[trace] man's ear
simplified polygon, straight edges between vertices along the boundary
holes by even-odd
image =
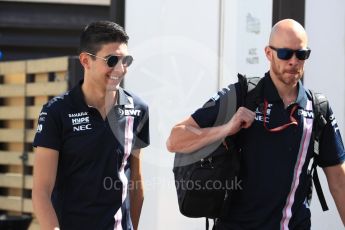
[[[81,54],[80,52],[79,59],[81,64],[85,69],[89,69],[90,67],[90,59],[89,55],[84,52],[82,52]]]
[[[268,60],[271,62],[273,53],[271,48],[268,47],[270,46],[266,46],[264,52],[265,50],[265,54]]]

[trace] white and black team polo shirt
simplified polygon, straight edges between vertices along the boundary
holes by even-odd
[[[85,102],[81,88],[82,82],[66,94],[54,98],[44,105],[39,117],[38,126],[33,145],[53,149],[59,151],[59,160],[56,181],[52,196],[53,205],[57,214],[61,229],[65,230],[88,229],[116,229],[131,230],[132,226],[129,210],[128,193],[130,170],[130,159],[132,150],[143,148],[149,145],[149,121],[148,106],[136,96],[121,88],[118,91],[118,101],[104,121],[97,109],[88,106]]]
[[[256,111],[256,117],[250,128],[241,130],[238,134],[236,143],[241,149],[242,158],[240,178],[242,187],[236,190],[227,216],[221,219],[219,229],[254,229],[258,230],[295,229],[310,229],[310,211],[306,199],[308,194],[307,171],[308,165],[313,154],[313,144],[311,143],[312,127],[314,117],[311,96],[300,82],[298,96],[295,103],[286,108],[277,91],[268,73],[263,80],[263,99],[267,101],[266,112],[259,106]],[[317,162],[322,168],[342,163],[345,159],[344,148],[339,130],[331,108],[328,108],[327,117],[327,123],[325,127],[320,145],[320,154]],[[201,108],[192,114],[193,119],[202,127],[211,127],[219,121],[218,113],[226,112],[232,108],[220,108],[222,97],[235,97],[241,93],[238,83],[221,91]],[[291,125],[279,132],[271,132],[267,130],[284,125],[291,121],[290,114],[295,105],[297,109],[291,114],[297,121],[299,125]],[[240,97],[229,99],[237,104]]]

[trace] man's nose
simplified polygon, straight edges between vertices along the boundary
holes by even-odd
[[[289,64],[291,65],[295,65],[299,63],[301,61],[297,58],[296,53],[292,54],[294,55],[289,59]]]
[[[122,73],[125,72],[125,67],[122,62],[122,60],[119,60],[113,68],[112,72],[113,71],[118,73]]]

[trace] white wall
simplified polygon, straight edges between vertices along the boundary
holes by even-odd
[[[306,65],[305,84],[307,87],[323,93],[328,97],[334,113],[337,119],[340,130],[343,136],[344,143],[345,117],[345,104],[344,100],[345,94],[345,6],[345,0],[331,0],[327,1],[319,0],[306,0],[306,29],[309,35],[309,45],[312,50],[311,56]],[[317,230],[330,229],[344,229],[332,198],[329,192],[326,180],[322,170],[319,170],[319,174],[330,210],[323,213],[317,197],[315,193],[312,204],[312,217],[313,229]]]
[[[130,37],[129,48],[135,59],[130,69],[125,81],[126,88],[132,90],[142,97],[150,106],[150,121],[151,143],[150,147],[144,150],[143,163],[145,182],[145,200],[139,229],[152,230],[201,229],[205,224],[203,219],[192,219],[184,217],[179,213],[172,169],[174,155],[166,151],[165,142],[173,125],[189,115],[217,91],[218,22],[219,3],[214,0],[131,0],[126,2],[126,28]]]
[[[270,33],[272,20],[272,0],[234,0],[232,1],[224,0],[225,15],[224,20],[224,55],[223,78],[221,84],[223,87],[227,85],[231,82],[237,82],[237,73],[245,74],[249,77],[257,76],[262,77],[269,68],[269,64],[265,56],[264,48],[268,43],[268,38]]]

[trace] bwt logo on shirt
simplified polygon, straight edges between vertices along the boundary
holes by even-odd
[[[305,110],[299,109],[298,111],[298,115],[302,116],[309,119],[313,119],[314,118],[314,114],[312,110]]]
[[[118,111],[119,115],[124,116],[122,115],[129,116],[140,116],[141,112],[141,110],[135,109],[126,109],[124,110],[119,108]]]

